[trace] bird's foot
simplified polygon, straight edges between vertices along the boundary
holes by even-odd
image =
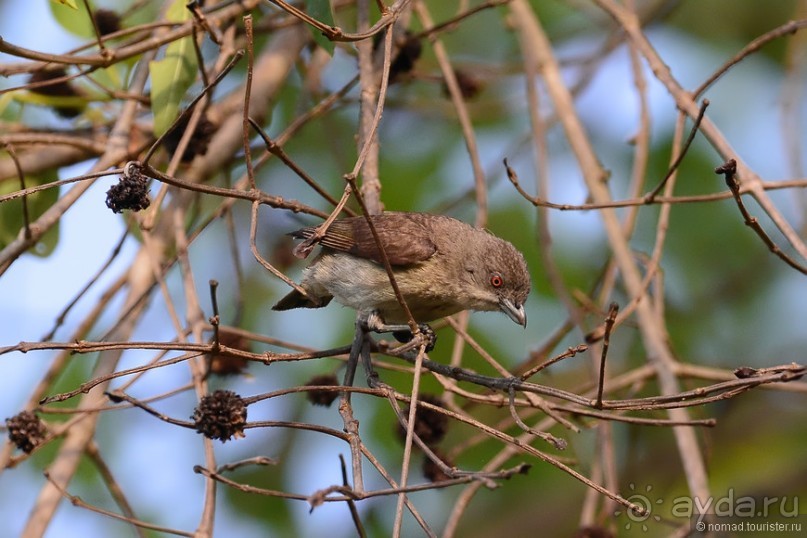
[[[386,324],[379,314],[374,311],[369,314],[366,319],[366,325],[368,330],[378,333],[391,333],[396,340],[404,344],[412,342],[414,336],[409,326],[405,324]],[[426,323],[418,324],[419,333],[426,342],[425,351],[430,352],[434,348],[437,338],[436,334],[432,328]]]
[[[437,340],[437,336],[433,329],[427,324],[418,324],[419,332],[426,341],[425,351],[430,352],[434,349]],[[414,336],[407,326],[406,330],[392,332],[393,337],[398,341],[402,343],[408,343],[413,340]]]

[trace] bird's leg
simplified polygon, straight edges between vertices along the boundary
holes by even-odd
[[[356,368],[367,336],[365,328],[357,321],[354,338],[346,367],[343,385],[348,387],[352,387],[354,381]],[[350,394],[348,391],[345,395],[346,398],[349,402]]]
[[[408,324],[386,324],[377,311],[373,311],[366,317],[366,323],[368,330],[378,333],[391,333],[395,339],[402,343],[407,343],[411,341],[414,336]],[[428,324],[422,323],[417,325],[420,332],[426,340],[426,352],[430,352],[434,348],[437,338],[436,333]]]
[[[406,324],[386,324],[383,319],[377,311],[371,311],[367,316],[365,320],[366,326],[369,331],[379,333],[410,332],[410,327]]]
[[[436,344],[437,336],[433,329],[428,324],[422,323],[417,325],[420,332],[427,341],[426,352],[430,352]],[[393,331],[392,334],[396,340],[402,343],[407,343],[411,341],[414,336],[408,327],[402,331]]]
[[[379,378],[373,367],[371,358],[370,347],[370,337],[366,336],[365,344],[361,347],[361,356],[366,375],[366,382],[369,388],[377,388],[379,385]]]
[[[371,362],[370,348],[371,340],[368,334],[369,329],[364,319],[357,319],[354,339],[351,349],[346,367],[343,385],[352,387],[358,362],[360,358],[366,373],[368,386],[375,387],[378,377],[375,372]],[[350,392],[345,392],[345,398],[349,403],[350,397]]]

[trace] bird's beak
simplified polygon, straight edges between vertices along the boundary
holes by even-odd
[[[515,305],[510,299],[502,298],[499,303],[500,308],[510,319],[526,328],[527,320],[523,305]]]

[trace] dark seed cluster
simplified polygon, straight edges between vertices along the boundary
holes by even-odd
[[[190,162],[198,155],[202,155],[206,154],[211,139],[218,126],[202,115],[197,125],[181,158],[181,162]],[[186,129],[191,115],[187,113],[180,121],[170,132],[168,132],[163,140],[166,150],[171,154],[175,153]]]
[[[150,204],[150,200],[148,194],[148,178],[142,173],[138,167],[131,163],[126,167],[126,171],[121,177],[118,183],[110,188],[106,194],[106,204],[114,213],[119,213],[125,210],[138,211],[148,208]]]
[[[244,437],[243,431],[247,418],[247,407],[243,399],[236,393],[226,390],[216,390],[215,392],[202,398],[191,418],[194,422],[196,431],[211,439],[218,439],[225,442],[233,437],[237,438]]]
[[[102,8],[96,10],[93,14],[93,18],[98,29],[101,35],[108,35],[120,30],[120,16],[114,11]]]
[[[456,70],[454,72],[460,91],[460,92],[464,99],[474,99],[483,89],[484,84],[478,78],[464,70]],[[443,87],[443,93],[447,98],[450,94],[447,86],[444,82]]]
[[[407,30],[405,36],[405,41],[401,44],[399,52],[392,62],[390,66],[389,78],[390,82],[394,82],[401,76],[411,72],[422,53],[422,45],[420,40]]]
[[[312,404],[327,407],[331,405],[338,395],[338,391],[320,390],[312,390],[307,392],[308,399]],[[339,383],[335,375],[331,374],[325,374],[312,377],[305,385],[308,386],[338,386]]]
[[[237,375],[245,372],[249,362],[246,358],[228,355],[216,354],[209,355],[210,363],[210,373],[214,375],[223,376]],[[251,351],[251,345],[250,340],[233,331],[221,330],[219,334],[219,343],[227,347],[244,351]]]
[[[394,83],[400,81],[413,70],[422,53],[421,39],[408,30],[398,38],[397,47],[397,51],[391,60],[388,79],[389,83]],[[383,52],[383,33],[376,34],[374,41],[374,50],[377,55]]]
[[[450,479],[452,477],[446,474],[442,468],[430,458],[427,457],[423,459],[422,470],[424,477],[431,482],[437,482]],[[437,457],[451,468],[451,463],[445,455],[433,448],[432,449]]]
[[[35,413],[31,411],[24,411],[12,417],[6,419],[6,425],[8,429],[8,436],[11,442],[15,444],[22,451],[29,453],[45,439],[46,433],[46,427]]]
[[[31,88],[29,91],[42,95],[53,97],[80,97],[80,94],[74,86],[67,80]],[[32,73],[27,82],[32,84],[55,80],[63,78],[67,76],[67,72],[62,68],[55,68],[57,69],[42,70]],[[65,118],[72,118],[79,115],[83,111],[83,107],[73,106],[55,106],[54,111],[59,115]]]
[[[423,407],[419,405],[415,417],[414,431],[423,442],[430,447],[432,447],[440,442],[445,436],[448,426],[448,417],[442,413]],[[443,402],[439,397],[432,395],[425,394],[421,396],[420,401],[441,407],[443,406]],[[405,438],[405,430],[399,426],[398,431],[402,438]],[[403,412],[404,416],[408,416],[409,411],[408,406]]]

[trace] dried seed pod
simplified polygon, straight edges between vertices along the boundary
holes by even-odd
[[[462,70],[455,70],[454,72],[460,91],[460,92],[464,99],[473,99],[484,89],[484,85],[481,80],[467,72]],[[449,96],[449,92],[447,87],[444,82],[443,87],[443,93],[445,96]]]
[[[247,367],[249,362],[246,358],[216,354],[209,355],[210,363],[210,373],[215,375],[224,376],[235,375],[244,373]],[[234,332],[226,330],[220,330],[219,335],[219,341],[221,345],[232,348],[244,351],[251,351],[250,340]]]
[[[447,432],[448,424],[448,416],[433,410],[425,408],[419,405],[415,417],[414,431],[423,442],[430,447],[434,446],[442,440]],[[442,407],[443,403],[440,397],[434,395],[424,394],[418,399],[423,402]],[[399,425],[398,430],[400,437],[405,440],[406,431]],[[402,411],[404,416],[408,416],[409,409],[408,407]]]
[[[150,200],[148,194],[148,178],[142,172],[139,166],[134,163],[128,163],[123,174],[120,178],[119,182],[108,190],[106,194],[106,204],[114,213],[119,213],[125,210],[139,211],[148,208],[150,204]]]
[[[437,482],[451,479],[452,477],[446,474],[442,468],[430,458],[425,457],[422,466],[422,471],[425,478],[431,482]],[[435,449],[432,449],[436,456],[449,467],[453,466],[453,463],[441,452]]]
[[[103,36],[114,33],[120,29],[120,18],[116,11],[101,8],[93,11],[93,18],[100,34]]]
[[[6,425],[8,429],[8,436],[11,442],[15,444],[19,449],[27,453],[31,453],[35,447],[42,443],[45,439],[47,430],[39,417],[32,411],[23,411],[12,417],[6,419]]]
[[[216,124],[209,120],[206,116],[202,116],[197,125],[181,158],[181,162],[190,162],[198,155],[205,155],[211,139],[217,128]],[[188,114],[170,131],[166,135],[163,140],[166,149],[170,154],[174,154],[187,127],[191,115]]]
[[[394,56],[391,61],[389,71],[388,83],[393,83],[398,81],[413,70],[416,63],[422,53],[422,47],[421,40],[407,29],[403,34],[399,36],[397,43],[394,44],[393,51]],[[384,32],[375,35],[374,48],[376,56],[380,58],[383,52],[383,38]]]
[[[81,97],[81,93],[67,80],[30,88],[29,91],[45,96],[56,97]],[[28,80],[29,84],[41,83],[66,77],[67,73],[64,68],[57,68],[55,69],[42,70],[32,73]],[[65,118],[72,118],[79,115],[84,110],[85,106],[71,105],[57,105],[53,106],[54,111],[59,115]]]
[[[234,437],[239,438],[244,437],[243,431],[247,417],[247,407],[243,399],[236,393],[226,390],[216,390],[215,392],[202,398],[191,418],[194,422],[196,431],[211,439],[218,439],[224,442]]]
[[[318,390],[312,390],[307,392],[308,399],[312,404],[327,407],[331,405],[338,395],[338,391]],[[335,375],[331,374],[313,376],[304,386],[339,386],[339,383]]]

